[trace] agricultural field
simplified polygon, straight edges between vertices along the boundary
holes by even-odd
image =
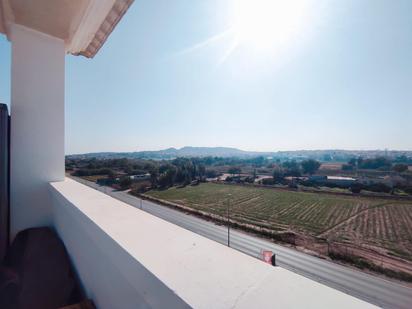
[[[90,176],[83,176],[82,178],[86,179],[87,180],[92,182],[96,182],[97,180],[107,178],[107,176],[105,175],[92,175]]]
[[[369,245],[387,250],[391,255],[408,259],[412,259],[412,201],[403,202],[385,199],[346,196],[334,194],[320,194],[242,186],[203,183],[197,186],[188,186],[184,188],[178,188],[174,187],[167,190],[157,190],[146,192],[150,196],[221,216],[226,216],[228,205],[230,208],[231,218],[239,222],[271,229],[277,231],[290,230],[315,237],[328,238],[353,244]]]
[[[392,255],[408,259],[412,261],[412,205],[400,203],[395,204],[391,203],[386,203],[381,206],[370,208],[347,220],[325,233],[326,237],[346,240],[356,245],[362,245],[366,244],[377,247],[384,248]]]
[[[320,170],[336,170],[341,171],[342,167],[343,164],[341,163],[322,163],[320,167]]]

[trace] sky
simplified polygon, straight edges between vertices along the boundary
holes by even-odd
[[[257,151],[298,150],[303,149],[385,149],[412,150],[412,1],[408,0],[327,0],[280,1],[266,0],[135,0],[104,46],[93,59],[68,55],[66,59],[65,132],[67,154],[105,151],[136,151],[188,146],[224,146]],[[0,42],[0,102],[10,103],[10,43],[1,35]]]

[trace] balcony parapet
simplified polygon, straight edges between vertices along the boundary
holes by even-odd
[[[86,292],[99,308],[134,308],[138,307],[161,308],[277,308],[373,308],[374,306],[338,291],[279,267],[273,267],[258,260],[170,223],[67,178],[66,181],[50,183],[53,206],[53,224],[66,246]]]

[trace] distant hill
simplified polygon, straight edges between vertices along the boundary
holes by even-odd
[[[260,156],[277,158],[282,159],[295,159],[299,160],[309,158],[316,159],[322,161],[332,161],[345,162],[351,158],[360,156],[366,158],[380,156],[387,156],[393,158],[403,155],[408,157],[412,157],[412,151],[376,150],[359,151],[355,150],[304,150],[288,151],[266,152],[262,152],[246,151],[235,148],[225,147],[195,147],[187,146],[179,149],[173,148],[168,148],[163,150],[153,151],[125,152],[103,152],[69,155],[65,157],[74,159],[83,158],[113,159],[118,158],[141,159],[168,160],[180,157],[205,157],[209,156],[216,157],[226,157],[249,158]]]
[[[241,158],[261,156],[269,156],[275,154],[270,152],[251,152],[228,147],[195,147],[187,146],[179,149],[173,148],[168,148],[163,150],[153,151],[125,152],[105,152],[81,154],[69,155],[66,157],[71,158],[93,158],[91,157],[100,158],[130,158],[153,159],[172,159],[178,157],[205,157],[209,156],[216,157],[237,157]]]
[[[222,157],[246,157],[264,155],[269,155],[272,153],[257,152],[253,152],[241,150],[235,148],[225,147],[195,147],[187,146],[179,149],[171,148],[167,149],[175,155],[181,157],[203,157],[207,156]]]

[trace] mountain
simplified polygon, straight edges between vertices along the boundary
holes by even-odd
[[[269,156],[275,153],[267,152],[253,152],[227,147],[195,147],[187,146],[179,149],[173,148],[168,148],[163,150],[153,151],[125,152],[108,152],[90,153],[82,154],[68,155],[67,158],[91,158],[93,157],[102,159],[115,158],[129,158],[152,159],[172,159],[178,157],[205,157],[209,156],[216,157],[237,157],[241,158],[261,156]]]
[[[347,162],[350,158],[357,157],[369,158],[379,156],[383,156],[393,158],[404,155],[408,157],[412,157],[412,151],[378,150],[302,150],[288,151],[266,152],[262,152],[246,151],[235,148],[225,147],[195,147],[187,146],[179,149],[173,148],[168,148],[163,150],[153,151],[125,152],[107,152],[91,153],[70,155],[66,156],[68,158],[77,159],[81,158],[86,159],[90,158],[107,159],[127,158],[132,159],[146,159],[163,160],[173,159],[179,157],[205,157],[209,156],[216,157],[226,157],[249,158],[260,156],[271,157],[282,160],[295,159],[299,160],[309,158],[311,158],[322,161],[330,161]]]
[[[223,147],[195,147],[188,146],[178,149],[174,149],[176,156],[185,157],[203,157],[207,156],[220,157],[245,157],[265,155],[269,153],[257,152],[253,152],[241,150],[235,148]]]

